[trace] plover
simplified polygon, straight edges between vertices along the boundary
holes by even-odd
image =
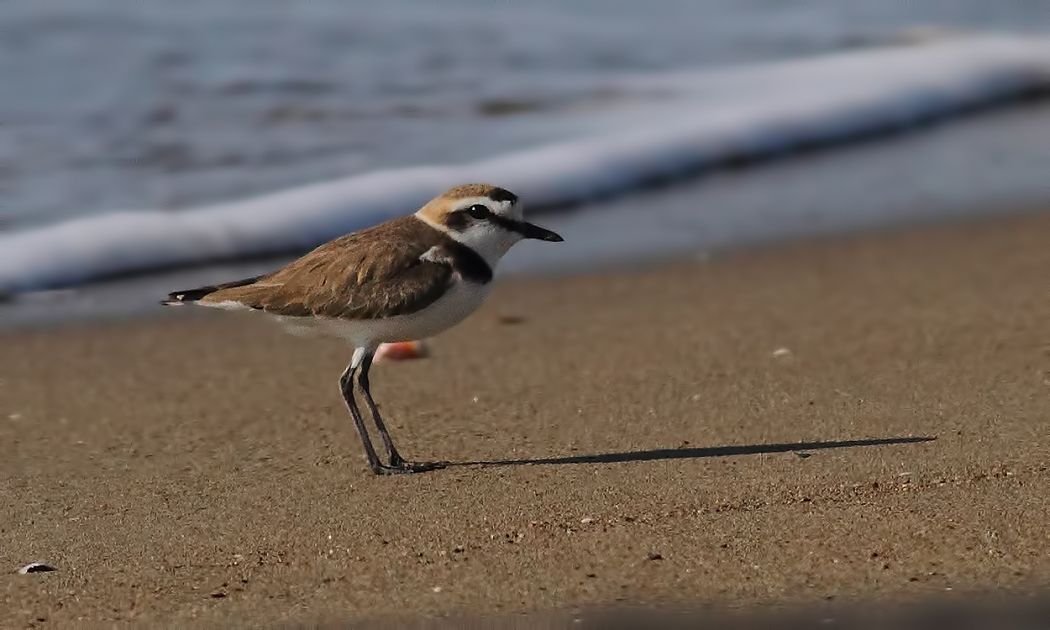
[[[426,338],[457,324],[477,308],[489,292],[495,266],[512,245],[525,238],[556,242],[564,240],[557,233],[525,221],[517,195],[489,184],[468,184],[449,189],[413,214],[331,240],[273,273],[223,284],[173,292],[163,304],[172,305],[190,303],[223,309],[260,311],[294,326],[310,328],[345,340],[354,348],[352,358],[339,380],[340,391],[362,441],[369,466],[375,474],[419,472],[444,467],[442,462],[415,463],[404,460],[394,445],[370,392],[369,373],[374,353],[381,343]],[[380,462],[353,393],[355,376],[388,455],[388,463]]]

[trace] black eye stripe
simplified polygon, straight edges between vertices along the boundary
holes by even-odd
[[[447,227],[455,231],[461,231],[467,228],[471,223],[479,221],[487,221],[507,231],[520,233],[521,229],[521,222],[492,212],[486,207],[480,204],[476,204],[473,206],[457,210],[448,214],[445,222]],[[485,209],[485,216],[478,218],[469,213],[471,209],[479,206]]]
[[[448,228],[455,231],[460,231],[466,228],[471,223],[471,219],[465,210],[458,210],[448,214],[445,220],[445,223]]]
[[[457,231],[461,231],[467,228],[472,223],[480,221],[493,220],[496,216],[486,207],[480,204],[476,204],[466,208],[462,208],[454,211],[448,214],[445,223],[448,228]]]
[[[472,217],[480,220],[488,218],[492,214],[489,208],[482,204],[475,204],[468,207],[465,211]]]

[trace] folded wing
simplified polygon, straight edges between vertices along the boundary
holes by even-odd
[[[349,319],[376,319],[409,314],[429,306],[445,293],[453,279],[453,268],[439,258],[424,255],[434,244],[428,239],[420,239],[416,221],[410,218],[411,223],[396,221],[342,237],[321,246],[274,273],[242,281],[172,293],[169,297],[174,302],[196,301],[203,305],[233,304],[287,317],[319,317]]]

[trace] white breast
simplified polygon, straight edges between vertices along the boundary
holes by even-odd
[[[343,338],[355,346],[374,347],[382,343],[423,339],[437,334],[457,324],[478,308],[488,294],[491,284],[477,284],[457,279],[445,294],[425,309],[411,314],[375,320],[340,320],[336,319],[310,320],[303,318],[280,318],[287,324],[294,326],[306,325],[312,330]]]

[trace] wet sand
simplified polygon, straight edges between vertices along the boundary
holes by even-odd
[[[577,607],[706,605],[734,608],[864,600],[911,601],[984,592],[1035,593],[1050,579],[1050,215],[798,243],[631,272],[503,281],[481,312],[432,343],[432,358],[377,366],[373,388],[404,455],[452,460],[449,470],[380,479],[370,475],[334,384],[350,353],[334,341],[293,337],[251,315],[158,312],[158,317],[0,336],[0,568],[0,626],[122,621],[251,625],[494,615]],[[15,569],[34,560],[55,565],[56,572],[17,576]]]

